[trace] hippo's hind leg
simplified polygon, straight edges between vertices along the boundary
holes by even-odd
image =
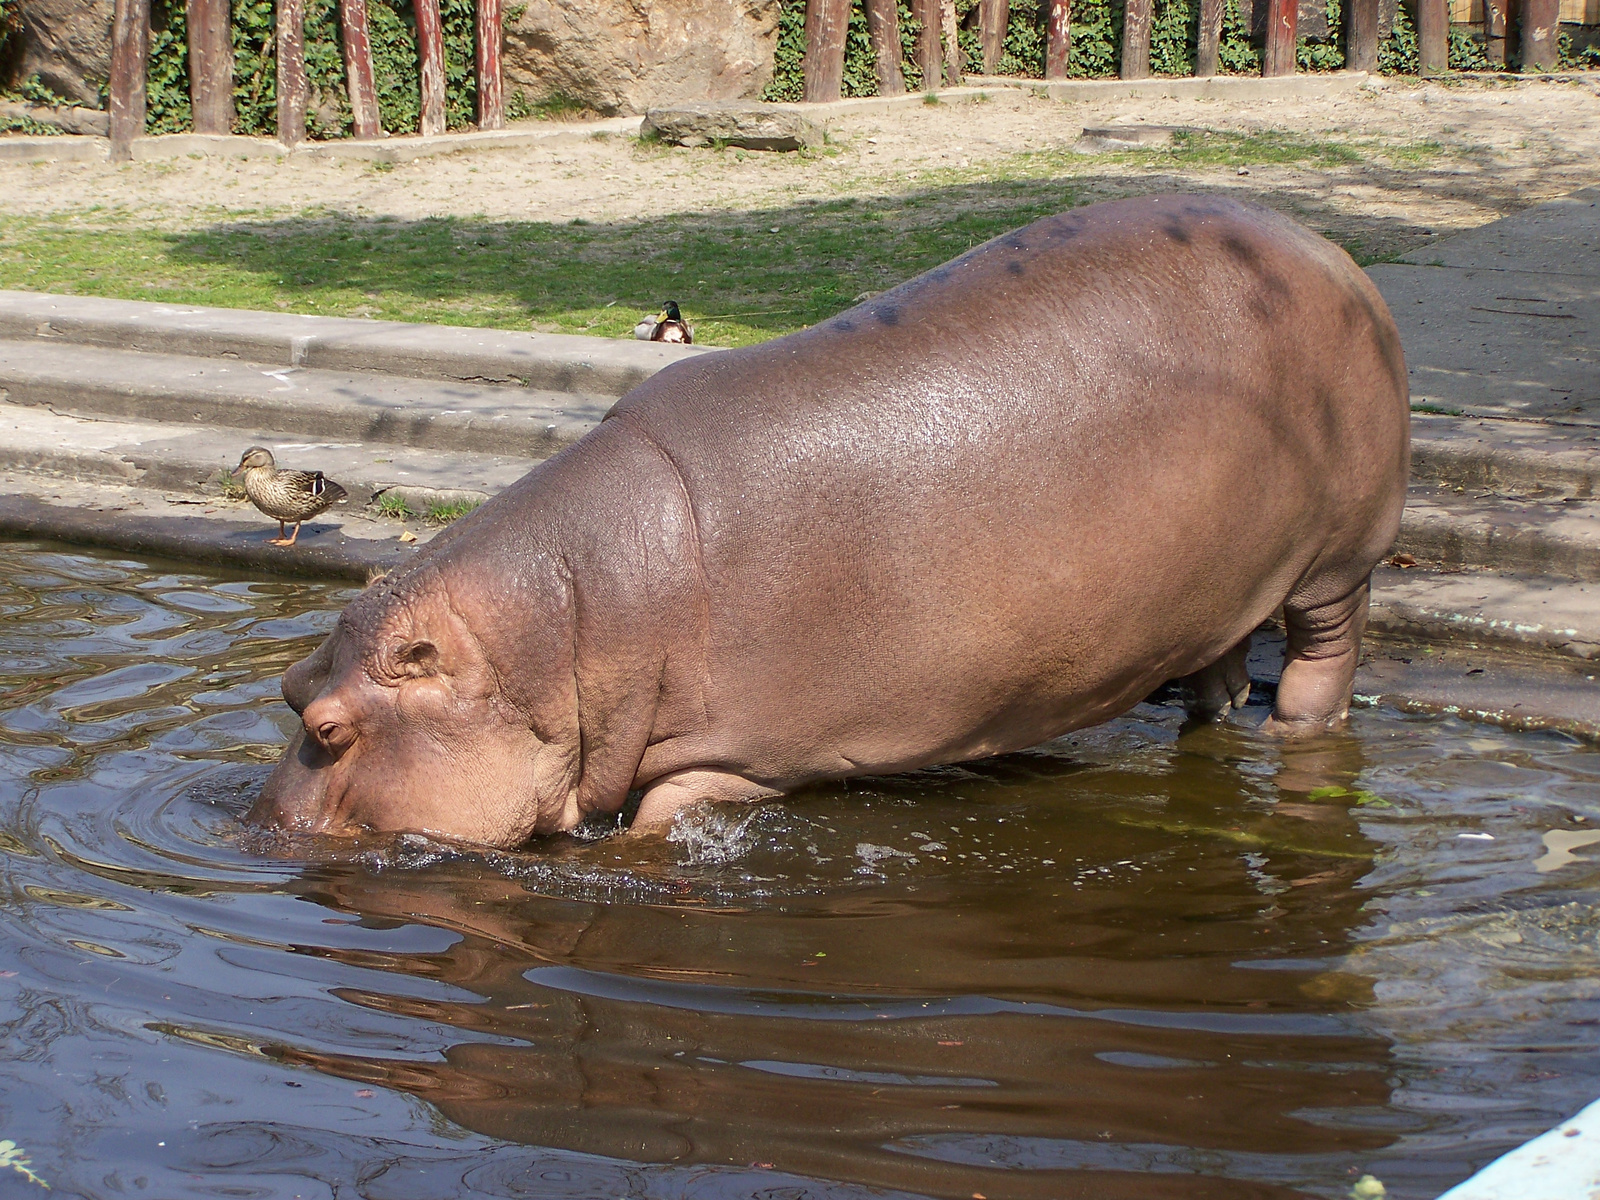
[[[1186,711],[1191,718],[1213,720],[1225,715],[1230,709],[1243,709],[1248,701],[1250,689],[1247,659],[1252,637],[1247,634],[1244,639],[1213,663],[1199,671],[1184,677],[1178,681]]]
[[[1286,735],[1323,731],[1347,718],[1369,605],[1370,576],[1347,594],[1323,603],[1298,603],[1295,596],[1285,602],[1284,615],[1287,638],[1284,666],[1273,714],[1262,727],[1265,732]]]

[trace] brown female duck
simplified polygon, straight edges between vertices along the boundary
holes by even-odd
[[[331,505],[347,498],[346,490],[337,483],[326,479],[320,471],[277,469],[272,453],[263,447],[253,447],[245,451],[233,474],[241,474],[245,492],[253,504],[265,514],[278,520],[280,526],[279,537],[268,544],[287,546],[295,544],[302,523],[323,512]],[[285,522],[293,522],[295,527],[292,535],[285,536]]]

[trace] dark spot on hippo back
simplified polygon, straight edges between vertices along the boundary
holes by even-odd
[[[1164,227],[1164,231],[1169,238],[1181,244],[1187,245],[1192,239],[1187,227],[1180,221],[1174,219],[1168,221]]]
[[[1235,234],[1229,234],[1220,239],[1224,251],[1257,279],[1259,287],[1252,292],[1248,301],[1251,314],[1265,322],[1275,321],[1291,303],[1293,290],[1283,277],[1271,270],[1258,249],[1247,240]]]
[[[874,309],[874,315],[881,324],[892,327],[898,325],[900,318],[899,308],[892,304],[883,304]]]
[[[842,332],[853,332],[856,327],[854,321],[847,317],[838,317],[833,323],[833,327]]]
[[[1254,247],[1241,237],[1230,233],[1222,239],[1222,247],[1229,256],[1248,268],[1254,269],[1259,262],[1259,256]]]
[[[1026,269],[1021,261],[1015,259],[1007,260],[1006,269],[1010,274],[1019,276],[1025,273]]]

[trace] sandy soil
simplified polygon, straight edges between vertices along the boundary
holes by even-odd
[[[1178,188],[1221,189],[1265,199],[1327,233],[1358,236],[1369,253],[1407,249],[1436,235],[1468,228],[1600,180],[1600,82],[1600,78],[1578,82],[1468,82],[1445,85],[1379,80],[1343,96],[1249,102],[1133,100],[1087,104],[1056,102],[1001,88],[985,103],[908,105],[888,113],[843,116],[830,122],[831,147],[817,156],[658,148],[624,137],[563,139],[533,149],[478,151],[382,169],[366,163],[231,161],[199,157],[140,164],[41,164],[0,166],[0,210],[16,215],[72,214],[89,223],[129,220],[164,227],[190,227],[245,213],[266,217],[334,211],[405,218],[483,215],[493,219],[612,221],[665,212],[791,208],[798,200],[905,193],[959,181],[1061,178],[1083,198]],[[1085,126],[1139,121],[1238,132],[1275,131],[1351,145],[1361,161],[1339,165],[1188,166],[1160,156],[1105,158],[1064,153]]]

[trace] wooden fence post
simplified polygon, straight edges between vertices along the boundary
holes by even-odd
[[[1048,0],[1049,5],[1047,21],[1047,45],[1045,75],[1046,80],[1068,79],[1069,72],[1071,44],[1070,9],[1070,0]]]
[[[954,0],[940,0],[940,22],[943,39],[944,66],[946,81],[949,86],[962,86],[965,67],[965,57],[959,43]]]
[[[1506,52],[1508,4],[1507,0],[1484,0],[1485,36],[1485,47],[1488,60],[1493,66],[1503,66],[1506,60]]]
[[[419,61],[420,95],[419,132],[424,136],[439,135],[445,132],[445,84],[443,36],[439,0],[414,0]]]
[[[1220,36],[1225,7],[1224,0],[1201,0],[1197,44],[1195,75],[1199,77],[1213,77],[1218,73]]]
[[[194,132],[204,134],[231,134],[233,119],[233,52],[231,42],[231,15],[228,0],[187,0],[186,19],[188,39],[191,104]]]
[[[905,94],[906,88],[900,65],[901,45],[897,0],[864,0],[865,13],[875,60],[875,71],[880,95],[888,96]]]
[[[276,92],[278,136],[284,146],[293,147],[305,139],[309,88],[305,65],[303,28],[304,0],[277,0]]]
[[[1559,0],[1521,0],[1521,35],[1520,40],[1523,70],[1552,71],[1558,67]]]
[[[114,162],[131,160],[131,142],[143,135],[146,117],[146,75],[150,36],[150,0],[114,0],[111,63],[108,82],[111,155]]]
[[[1346,65],[1349,70],[1372,72],[1377,69],[1379,33],[1379,0],[1347,0],[1349,6],[1346,10]]]
[[[982,66],[984,74],[993,74],[1002,56],[1005,38],[1009,21],[1009,0],[980,0],[979,15],[980,38],[982,49]]]
[[[1152,8],[1152,0],[1125,0],[1125,10],[1120,71],[1120,78],[1127,80],[1148,78],[1150,72],[1150,51]]]
[[[808,102],[824,102],[838,100],[841,96],[846,37],[850,12],[850,0],[807,0],[804,29],[806,46],[802,63],[803,85],[802,100]]]
[[[503,14],[502,0],[478,0],[476,11],[476,65],[478,126],[479,130],[495,130],[505,128],[505,111],[502,68]]]
[[[1269,0],[1266,40],[1263,56],[1262,75],[1266,77],[1294,75],[1298,12],[1298,0]]]
[[[381,119],[377,102],[367,14],[366,0],[340,0],[339,4],[348,96],[352,112],[354,137],[358,139],[374,139],[382,136]]]
[[[932,92],[941,86],[942,58],[940,47],[940,10],[938,0],[911,0],[911,16],[918,26],[914,50],[914,60],[921,74],[923,90]]]
[[[1419,73],[1425,76],[1442,74],[1448,70],[1449,0],[1417,0],[1416,17],[1419,60]]]

